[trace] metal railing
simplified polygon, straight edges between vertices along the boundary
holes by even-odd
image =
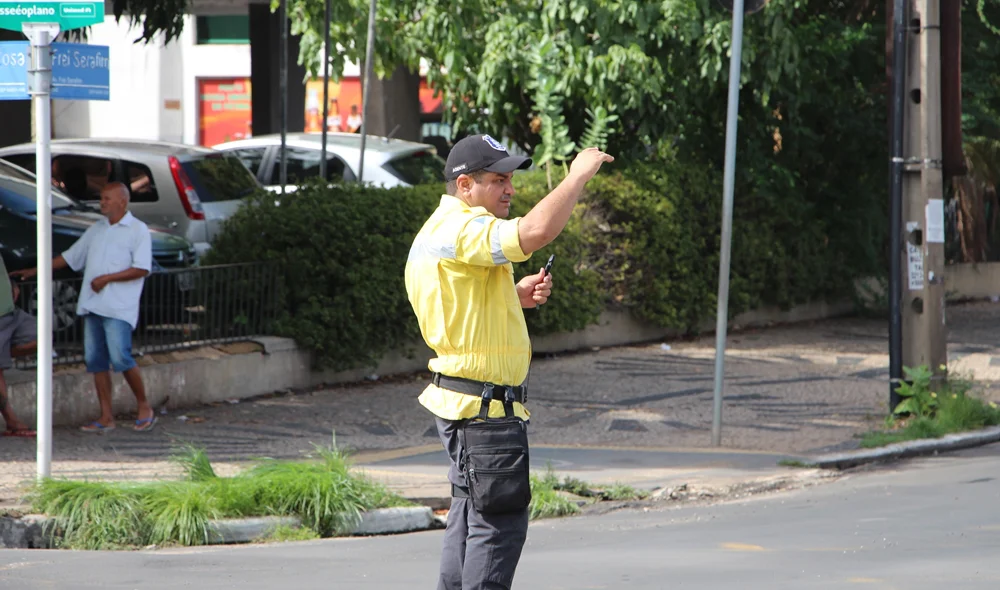
[[[133,336],[133,354],[137,357],[147,354],[181,350],[216,344],[240,341],[271,333],[277,314],[279,294],[279,277],[276,265],[269,263],[239,264],[171,269],[158,268],[147,277],[140,302],[139,321]],[[77,301],[82,289],[82,277],[75,277],[53,280],[53,364],[83,363],[84,359],[84,335],[82,318],[76,315]],[[19,283],[21,292],[17,304],[30,315],[37,314],[37,284],[33,282]],[[34,368],[37,363],[34,357],[16,359],[15,367],[25,369]]]

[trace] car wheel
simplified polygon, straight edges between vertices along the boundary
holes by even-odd
[[[71,329],[78,320],[76,310],[79,293],[78,289],[71,283],[60,281],[53,281],[52,294],[53,298],[52,329],[55,334]],[[34,289],[31,295],[29,304],[32,315],[38,317],[38,291]]]

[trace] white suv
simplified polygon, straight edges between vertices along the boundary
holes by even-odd
[[[364,182],[387,188],[429,183],[443,183],[444,160],[437,155],[435,147],[427,144],[368,136],[365,147]],[[213,148],[236,156],[255,174],[262,185],[273,191],[280,190],[280,135],[272,134],[217,145]],[[297,184],[310,177],[318,176],[321,157],[321,133],[292,133],[286,135],[286,150],[287,190],[294,190]],[[357,180],[361,145],[361,135],[346,133],[329,133],[327,144],[327,179],[332,182]]]

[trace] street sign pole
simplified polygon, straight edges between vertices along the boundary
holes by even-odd
[[[724,190],[718,296],[717,305],[716,348],[713,406],[712,446],[721,446],[721,432],[722,404],[724,384],[724,365],[727,331],[731,252],[732,221],[734,194],[736,146],[744,14],[744,0],[734,0],[731,44],[728,105],[724,168]]]
[[[49,477],[51,472],[52,440],[52,358],[53,348],[52,325],[53,306],[52,289],[51,196],[51,163],[50,152],[51,126],[50,99],[52,80],[52,56],[50,44],[60,31],[60,25],[52,23],[23,23],[23,31],[31,43],[31,67],[29,71],[29,91],[33,102],[36,132],[36,242],[38,267],[37,282],[37,330],[36,413],[37,447],[36,451],[37,475],[39,480]]]
[[[22,31],[30,43],[30,67],[27,73],[27,95],[19,96],[23,91],[15,89],[0,94],[0,99],[15,100],[31,98],[35,120],[36,166],[37,333],[36,408],[36,468],[39,481],[51,475],[53,391],[52,381],[53,338],[52,333],[53,306],[52,289],[51,194],[51,99],[53,95],[53,41],[60,32],[90,26],[104,21],[104,2],[99,0],[2,0],[0,4],[0,29]],[[73,88],[74,82],[63,80],[64,99],[99,99],[92,89]],[[0,64],[0,69],[7,69],[0,78],[16,75],[9,69],[24,66],[23,60]],[[100,55],[97,59],[82,69],[94,70],[102,67]],[[90,79],[91,73],[80,74]],[[67,69],[67,63],[62,63],[63,70]],[[104,57],[103,68],[108,67]],[[74,94],[83,91],[85,95]]]

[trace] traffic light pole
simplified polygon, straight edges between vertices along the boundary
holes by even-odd
[[[907,52],[906,47],[907,34],[905,24],[907,0],[894,0],[892,28],[893,39],[892,96],[892,114],[890,160],[891,187],[890,192],[890,248],[889,305],[890,309],[889,350],[890,388],[889,413],[899,404],[900,400],[896,390],[902,379],[902,283],[903,279],[902,228],[903,173],[905,161],[903,147],[905,119],[908,110],[905,105]]]

